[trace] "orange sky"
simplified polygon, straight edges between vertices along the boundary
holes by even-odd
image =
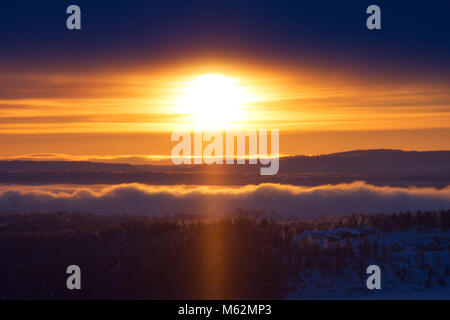
[[[385,79],[355,76],[341,71],[307,68],[292,69],[280,67],[269,69],[263,65],[244,65],[236,63],[203,63],[195,63],[159,68],[142,67],[138,69],[110,72],[100,71],[61,74],[53,73],[16,73],[0,74],[0,86],[3,90],[0,96],[0,156],[13,156],[38,153],[59,153],[77,155],[170,155],[170,131],[191,125],[193,115],[179,106],[191,83],[201,75],[214,74],[233,81],[233,86],[246,97],[241,104],[241,117],[225,123],[225,127],[238,124],[242,128],[280,128],[280,152],[284,154],[307,154],[326,153],[361,148],[398,148],[411,150],[450,149],[450,94],[447,83],[438,79]],[[206,120],[213,123],[222,117],[221,111],[228,93],[219,88],[206,102],[213,104]]]

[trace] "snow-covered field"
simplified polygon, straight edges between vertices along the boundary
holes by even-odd
[[[317,243],[319,253],[331,248],[329,260],[336,264],[340,261],[348,261],[341,266],[333,265],[327,270],[321,268],[303,268],[300,272],[300,280],[293,284],[293,290],[287,295],[286,299],[450,299],[450,231],[444,232],[439,229],[424,231],[415,227],[411,230],[406,232],[380,232],[370,227],[360,228],[336,228],[329,230],[308,230],[294,236],[293,241],[300,243]],[[370,275],[365,273],[366,269],[369,264],[379,265],[381,269],[381,289],[368,290],[366,286],[366,280]],[[332,257],[336,252],[336,246],[341,248],[336,255],[342,254],[342,248],[349,248],[355,255],[346,260]]]

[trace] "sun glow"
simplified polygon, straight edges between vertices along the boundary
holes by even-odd
[[[255,99],[242,84],[240,84],[237,79],[217,74],[206,74],[195,77],[192,81],[187,81],[185,85],[181,90],[179,97],[176,102],[177,112],[186,115],[186,122],[197,128],[206,129],[226,129],[240,127],[248,118],[246,111],[248,104]]]

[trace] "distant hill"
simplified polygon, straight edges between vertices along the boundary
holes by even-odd
[[[128,164],[120,164],[102,163],[83,161],[32,161],[15,160],[11,161],[0,161],[0,173],[14,173],[37,172],[46,172],[50,173],[61,172],[109,172],[113,173],[128,172],[141,172],[147,170]]]
[[[59,183],[82,184],[106,184],[129,183],[134,182],[152,184],[190,184],[235,185],[256,184],[264,182],[284,183],[309,186],[344,183],[362,180],[375,185],[410,186],[431,186],[440,188],[450,185],[450,151],[429,151],[423,152],[380,149],[376,150],[361,150],[313,156],[293,156],[280,159],[280,169],[278,174],[273,176],[259,176],[259,165],[194,165],[172,166],[117,164],[80,161],[0,161],[0,183],[37,184],[52,184]]]
[[[438,173],[449,172],[450,168],[450,151],[428,151],[424,152],[381,149],[375,150],[359,150],[315,156],[301,156],[289,157],[283,160],[279,168],[285,172],[332,172],[367,173],[409,173],[414,174],[419,172]]]

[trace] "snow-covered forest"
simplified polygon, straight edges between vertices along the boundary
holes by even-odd
[[[445,211],[387,214],[354,214],[349,216],[318,219],[311,221],[280,221],[247,217],[242,210],[239,217],[220,220],[203,220],[190,216],[171,218],[93,215],[86,213],[57,212],[24,214],[11,212],[0,214],[0,299],[27,298],[61,299],[106,299],[225,298],[319,299],[374,298],[450,298],[450,210]],[[80,266],[82,274],[82,289],[69,291],[66,286],[66,267],[74,264]],[[372,263],[381,267],[381,290],[367,290],[366,285],[366,267]]]

